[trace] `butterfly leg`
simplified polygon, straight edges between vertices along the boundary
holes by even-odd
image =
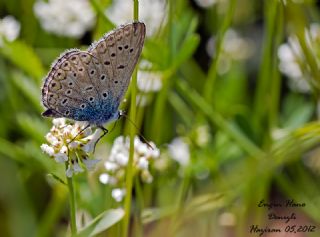
[[[108,132],[108,130],[102,126],[98,126],[98,128],[100,128],[103,132],[103,133],[97,140],[94,145],[93,154],[95,151],[95,149],[97,144]]]

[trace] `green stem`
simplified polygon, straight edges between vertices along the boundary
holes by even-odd
[[[76,212],[75,197],[73,181],[72,177],[67,177],[67,181],[69,193],[70,211],[71,230],[72,236],[76,235],[77,231],[76,222]]]
[[[211,104],[206,102],[203,97],[199,95],[196,91],[189,87],[186,83],[181,80],[176,81],[177,88],[185,98],[191,104],[198,108],[200,112],[207,116],[211,123],[218,127],[218,128],[224,132],[231,138],[248,154],[253,157],[260,158],[265,155],[263,151],[258,147],[249,139],[247,138],[235,124],[225,121],[221,115],[215,112],[212,108]]]
[[[235,8],[237,1],[235,0],[231,0],[229,3],[228,9],[225,17],[223,21],[221,26],[220,31],[217,37],[216,49],[216,53],[211,65],[208,73],[208,77],[204,87],[204,96],[206,100],[206,101],[210,101],[213,94],[214,89],[214,85],[217,75],[217,69],[219,61],[220,56],[223,48],[223,42],[225,34],[230,25],[231,24]]]
[[[123,230],[122,235],[123,237],[127,237],[128,235],[128,231],[130,219],[131,207],[132,197],[133,175],[133,164],[134,148],[135,128],[134,124],[136,117],[136,101],[137,87],[136,89],[137,81],[137,68],[136,68],[133,73],[132,77],[131,88],[131,95],[130,114],[130,118],[133,123],[131,124],[130,129],[130,142],[129,159],[126,171],[126,194],[124,206],[125,210],[125,214],[123,222]],[[134,2],[134,21],[138,21],[139,8],[139,4],[138,0],[133,0]]]

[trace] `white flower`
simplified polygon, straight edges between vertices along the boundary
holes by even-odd
[[[68,156],[66,154],[62,153],[58,153],[54,155],[54,158],[56,162],[61,163],[68,161]]]
[[[144,169],[148,169],[149,165],[149,164],[148,160],[144,157],[141,157],[138,162],[137,166],[141,169],[144,170]]]
[[[42,27],[49,32],[56,33],[54,34],[70,37],[79,38],[84,35],[87,30],[91,29],[95,22],[95,14],[88,0],[47,0],[49,1],[37,0],[34,5],[34,12],[37,17],[40,21]]]
[[[113,172],[120,167],[115,163],[107,161],[104,163],[104,165],[106,170],[112,172]]]
[[[98,140],[98,138],[99,140],[102,134],[102,131],[99,129],[97,129],[92,135],[88,136],[84,139],[82,140],[87,141],[88,141],[88,143],[82,147],[82,150],[87,153],[92,153],[94,150],[96,144]]]
[[[55,159],[56,162],[61,163],[68,163],[68,168],[66,172],[66,176],[70,177],[74,174],[79,173],[84,171],[84,168],[88,170],[92,170],[99,161],[99,160],[89,158],[88,154],[92,152],[96,143],[99,138],[101,133],[100,129],[96,129],[96,131],[92,134],[92,129],[89,127],[84,130],[83,129],[87,126],[86,123],[76,122],[73,124],[67,123],[65,119],[53,119],[53,127],[51,128],[49,133],[45,136],[47,141],[50,144],[42,144],[41,149],[51,157]]]
[[[7,16],[0,20],[0,45],[1,47],[3,43],[3,39],[4,39],[11,42],[12,41],[14,41],[18,36],[20,32],[20,23],[12,16]]]
[[[145,71],[139,70],[138,72],[138,76],[137,85],[139,90],[146,93],[151,92],[155,92],[159,91],[162,87],[162,82],[160,73],[153,72],[149,71]]]
[[[106,171],[105,175],[100,176],[100,182],[104,183],[113,184],[119,184],[124,179],[127,165],[129,160],[130,138],[121,136],[116,138],[113,145],[111,149],[110,155],[107,160],[104,164]],[[136,136],[134,140],[134,145],[133,166],[136,175],[139,175],[144,182],[152,182],[153,178],[148,169],[152,163],[152,161],[160,156],[160,152],[153,142],[148,145],[144,143]]]
[[[165,19],[167,9],[166,6],[166,0],[139,0],[139,16],[140,20],[146,24],[146,30],[147,36],[151,36],[155,34],[159,29],[162,23]],[[117,24],[124,22],[132,21],[133,17],[133,1],[129,0],[117,0],[112,2],[114,3],[107,9],[105,13],[108,18],[113,22]]]
[[[254,51],[254,43],[249,39],[241,37],[236,31],[232,29],[228,29],[228,30],[225,34],[223,41],[223,46],[218,66],[218,70],[219,74],[223,74],[230,70],[231,64],[233,60],[238,61],[245,60],[252,56]],[[213,57],[215,53],[216,40],[214,37],[210,37],[206,45],[206,50],[209,56]]]
[[[173,140],[169,145],[168,148],[169,148],[169,152],[170,156],[182,166],[186,166],[189,164],[190,160],[190,153],[188,144],[184,142],[182,138],[178,137],[174,139]]]
[[[195,0],[196,4],[201,7],[206,8],[208,8],[212,6],[218,2],[220,0]]]
[[[112,194],[111,194],[114,199],[118,202],[121,202],[122,201],[124,197],[126,192],[125,193],[125,189],[116,188],[112,190]]]
[[[93,170],[94,169],[96,165],[100,160],[94,159],[92,159],[84,158],[82,161],[86,167],[88,171],[89,170]]]
[[[292,90],[297,91],[303,93],[309,93],[311,90],[310,82],[316,79],[312,77],[311,68],[306,66],[305,61],[306,61],[306,57],[300,45],[298,38],[291,34],[288,38],[287,43],[280,45],[278,49],[279,67],[280,71],[284,74],[289,78],[289,86]],[[310,25],[309,29],[306,28],[304,38],[305,36],[306,45],[309,49],[310,53],[313,53],[316,60],[318,59],[317,55],[320,49],[319,47],[320,39],[320,25],[315,23]],[[316,64],[320,63],[318,60]]]
[[[50,156],[54,156],[54,152],[55,152],[53,147],[52,147],[47,144],[42,144],[41,146],[41,150],[46,153]]]

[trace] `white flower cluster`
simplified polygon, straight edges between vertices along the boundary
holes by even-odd
[[[151,36],[155,34],[159,29],[162,23],[165,19],[167,7],[166,6],[166,0],[139,0],[139,16],[140,20],[146,24],[146,31],[147,36]],[[125,22],[132,21],[133,17],[133,0],[116,0],[108,9],[107,7],[105,14],[110,20],[116,24],[119,24],[119,22]]]
[[[92,28],[95,23],[96,17],[94,12],[88,0],[47,0],[49,1],[37,0],[34,5],[34,12],[37,17],[40,21],[42,27],[47,31],[58,35],[70,37],[75,38],[79,38],[83,36],[86,31]]]
[[[304,93],[307,93],[311,91],[310,85],[309,83],[312,79],[309,66],[308,68],[305,62],[306,58],[303,51],[300,46],[298,39],[294,36],[289,36],[287,42],[283,44],[278,48],[279,66],[280,71],[286,75],[290,80],[289,85],[292,90]],[[320,35],[320,25],[315,23],[310,25],[310,29],[306,29],[305,34],[305,38],[307,45],[311,52],[319,51]]]
[[[254,52],[254,43],[250,39],[246,38],[240,36],[239,33],[232,29],[229,29],[225,34],[223,44],[223,48],[220,59],[218,67],[218,73],[223,74],[227,72],[230,68],[233,60],[236,61],[246,60],[252,56]],[[215,53],[215,49],[216,39],[212,37],[208,40],[206,45],[206,49],[209,56],[213,57]]]
[[[0,46],[4,45],[3,44],[3,41],[4,39],[8,41],[13,41],[19,36],[20,30],[20,23],[12,16],[7,16],[0,20]]]
[[[120,188],[124,181],[126,168],[129,160],[130,138],[121,136],[116,138],[112,147],[110,155],[108,159],[104,164],[106,172],[101,174],[99,178],[100,182],[104,184],[109,184],[118,188],[112,190],[112,195],[115,200],[119,202],[121,201],[125,194],[125,189]],[[156,159],[160,156],[160,152],[153,142],[149,144],[152,148],[146,144],[140,141],[139,137],[135,137],[134,142],[134,153],[133,160],[134,174],[139,175],[142,181],[146,183],[150,183],[154,180],[149,170],[149,166],[152,161]]]
[[[50,131],[46,136],[47,144],[42,144],[41,147],[42,151],[49,155],[49,156],[53,158],[59,163],[68,163],[68,168],[66,172],[67,177],[71,177],[75,173],[84,172],[84,167],[89,170],[93,169],[98,160],[90,159],[88,154],[93,152],[95,145],[97,141],[101,135],[101,131],[98,129],[93,133],[90,127],[89,127],[82,131],[86,125],[85,123],[77,122],[72,125],[67,123],[64,118],[60,118],[56,119],[53,119],[53,126]]]

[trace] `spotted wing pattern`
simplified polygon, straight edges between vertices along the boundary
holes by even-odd
[[[90,123],[101,124],[115,117],[121,100],[128,87],[132,73],[141,53],[144,41],[145,33],[145,25],[139,21],[123,26],[111,32],[95,43],[86,51],[74,50],[68,51],[61,55],[53,65],[49,73],[44,82],[42,90],[42,97],[43,105],[48,109],[42,114],[45,116],[70,118],[79,121],[89,121]]]

